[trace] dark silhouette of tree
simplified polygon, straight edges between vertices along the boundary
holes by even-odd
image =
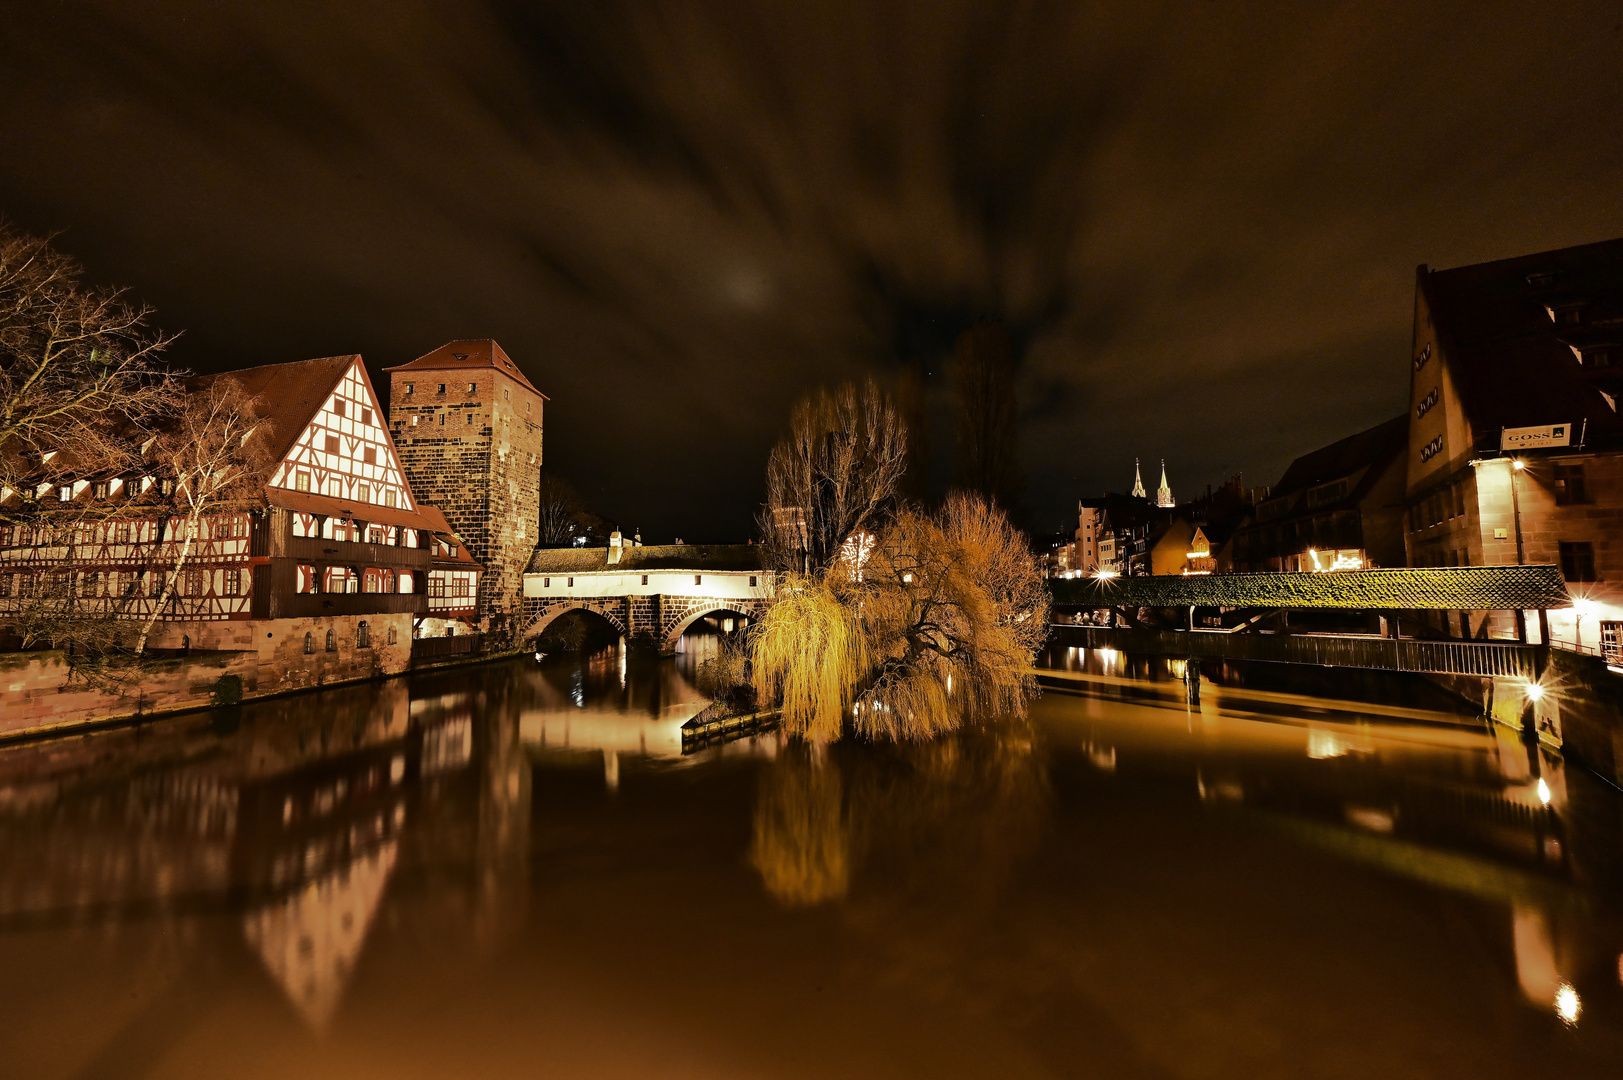
[[[1013,350],[1007,327],[999,320],[985,319],[962,332],[956,342],[953,363],[959,398],[959,484],[963,489],[974,493],[1008,513],[1015,512],[1019,485],[1017,458],[1017,412]]]

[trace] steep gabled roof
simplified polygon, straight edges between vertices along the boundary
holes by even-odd
[[[390,371],[434,371],[489,368],[505,373],[546,400],[550,400],[533,386],[520,368],[493,339],[458,339],[450,342],[406,364],[386,369]]]
[[[1310,487],[1349,477],[1366,467],[1383,465],[1404,451],[1408,436],[1408,418],[1405,414],[1295,459],[1275,486],[1270,499],[1287,496]]]
[[[1419,284],[1450,362],[1450,372],[1476,436],[1486,444],[1476,449],[1497,451],[1499,428],[1588,422],[1588,442],[1623,437],[1623,422],[1600,394],[1603,383],[1616,398],[1615,368],[1590,369],[1581,364],[1571,348],[1595,344],[1623,346],[1623,238],[1452,269],[1419,273]],[[1571,310],[1580,317],[1559,325],[1553,314]]]
[[[280,462],[288,453],[351,366],[362,361],[358,353],[262,366],[200,377],[191,382],[199,390],[218,378],[231,378],[240,383],[247,394],[259,399],[259,409],[272,423],[270,461]]]

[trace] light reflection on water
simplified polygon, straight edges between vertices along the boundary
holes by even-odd
[[[0,1049],[6,1076],[299,1076],[315,1074],[801,1075],[1203,1075],[1603,1075],[1623,1057],[1623,815],[1617,795],[1558,757],[1405,701],[1382,705],[1307,699],[1259,686],[1216,686],[1190,709],[1170,668],[1123,654],[1069,657],[1055,667],[1071,681],[1037,701],[1030,718],[924,744],[800,746],[766,735],[684,757],[679,725],[703,704],[691,681],[715,637],[701,629],[674,660],[641,657],[621,649],[471,667],[0,752]]]

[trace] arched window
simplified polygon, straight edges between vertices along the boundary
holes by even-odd
[[[304,654],[311,654],[315,651],[314,646],[314,640],[313,633],[307,632],[304,637]]]
[[[361,620],[357,626],[356,637],[357,648],[370,648],[370,630],[367,620]]]
[[[328,629],[326,636],[326,651],[331,652],[336,651],[336,636],[334,630]]]

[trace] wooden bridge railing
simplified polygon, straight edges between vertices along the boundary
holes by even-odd
[[[1093,648],[1109,648],[1127,652],[1213,659],[1242,660],[1410,672],[1537,678],[1539,646],[1510,642],[1395,640],[1387,638],[1298,634],[1294,635],[1129,629],[1055,623],[1053,630],[1056,643]]]

